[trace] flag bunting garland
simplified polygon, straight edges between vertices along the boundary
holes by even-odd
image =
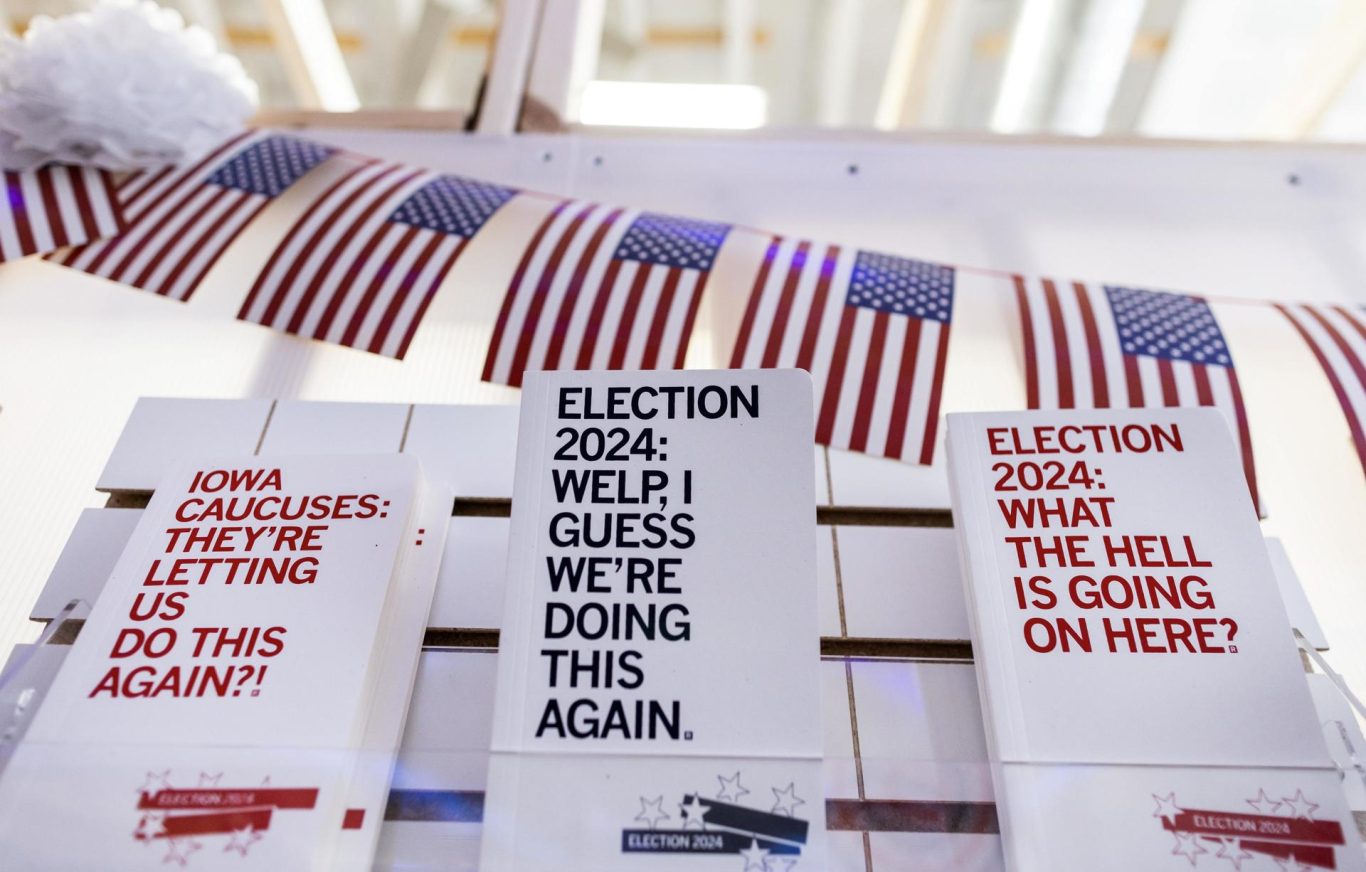
[[[182,301],[190,299],[199,282],[245,227],[269,203],[336,151],[330,147],[294,136],[251,129],[235,136],[189,167],[137,172],[121,181],[116,193],[128,225],[122,233],[104,240],[55,251],[46,259],[84,272]]]
[[[114,190],[113,177],[109,172],[87,167],[51,164],[37,169],[2,172],[6,196],[0,202],[0,263],[104,238],[119,233],[124,227],[123,215]]]
[[[1289,320],[1308,345],[1322,368],[1345,415],[1363,471],[1366,474],[1366,307],[1276,304],[1276,308]]]
[[[829,243],[765,234],[764,255],[748,265],[738,255],[725,284],[748,290],[729,361],[731,368],[796,367],[810,372],[816,390],[816,443],[913,463],[933,462],[958,274],[975,271]],[[531,192],[348,153],[351,164],[314,188],[247,291],[237,318],[285,332],[403,359],[438,289],[470,242],[510,200]],[[481,375],[484,381],[520,387],[526,370],[683,368],[703,296],[734,225],[559,197],[521,244],[499,307]],[[340,150],[296,136],[248,129],[189,166],[136,172],[119,179],[100,169],[60,165],[4,174],[6,197],[0,204],[0,263],[29,255],[181,301],[190,300],[202,279],[258,213]],[[1012,276],[1024,343],[1027,404],[1029,409],[1211,407],[1223,412],[1240,449],[1250,490],[1260,509],[1248,421],[1234,359],[1207,298],[1117,285]],[[1341,305],[1270,303],[1284,316],[1318,361],[1347,421],[1362,468],[1366,473],[1366,307]]]
[[[237,317],[297,335],[336,343],[402,359],[436,291],[469,240],[499,208],[518,193],[510,188],[415,169],[398,163],[376,162],[349,171],[315,201],[274,250],[240,309]]]
[[[730,225],[612,207],[581,201],[565,201],[556,206],[540,225],[517,266],[498,316],[483,372],[483,380],[520,387],[524,371],[566,369],[681,369],[705,285]]]
[[[1067,409],[1213,407],[1222,411],[1237,439],[1253,501],[1260,509],[1248,421],[1232,355],[1208,302],[1196,296],[1107,285],[1018,277],[1014,279],[1024,338],[1027,403],[1029,409]]]
[[[933,456],[952,312],[955,276],[952,268],[895,256],[774,236],[758,271],[729,364],[733,368],[801,368],[812,374],[817,402],[816,443],[928,465]]]

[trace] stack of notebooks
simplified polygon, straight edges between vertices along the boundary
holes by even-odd
[[[369,869],[374,852],[433,592],[451,505],[450,496],[427,484],[415,459],[405,455],[226,458],[179,466],[158,487],[45,700],[0,780],[0,838],[7,867],[39,870],[176,868]]]
[[[809,377],[796,371],[530,374],[523,393],[510,547],[480,869],[486,872],[548,872],[567,869],[824,869],[824,816],[813,486],[811,470],[812,395]]]
[[[975,656],[1007,867],[1013,870],[1179,869],[1363,869],[1362,851],[1334,764],[1329,757],[1228,426],[1218,411],[1169,409],[949,415],[950,474]]]

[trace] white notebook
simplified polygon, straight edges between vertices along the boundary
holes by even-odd
[[[1319,726],[1301,664],[1228,427],[1219,412],[1200,408],[964,414],[948,417],[950,478],[974,650],[1007,863],[1015,870],[1174,869],[1188,864],[1170,857],[1173,843],[1222,860],[1235,856],[1218,839],[1230,838],[1266,864],[1289,857],[1311,864],[1331,855],[1340,868],[1359,868],[1361,854]],[[1293,800],[1297,784],[1312,799],[1321,828],[1302,828],[1305,807]],[[1153,820],[1154,795],[1176,795]],[[1277,803],[1246,804],[1257,796],[1262,784]],[[1170,803],[1193,812],[1179,820]]]
[[[487,872],[550,870],[731,869],[768,862],[772,868],[822,869],[824,825],[813,485],[810,468],[812,390],[806,374],[792,371],[559,373],[530,376],[524,390],[481,866]]]
[[[0,784],[0,838],[21,869],[135,869],[165,863],[199,868],[365,868],[373,851],[436,574],[450,501],[426,489],[417,461],[402,455],[241,458],[177,466],[158,488]],[[75,827],[81,838],[62,838]]]

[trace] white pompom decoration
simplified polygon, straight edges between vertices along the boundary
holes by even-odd
[[[149,0],[106,0],[90,11],[58,18],[35,16],[23,38],[0,38],[0,167],[13,170],[29,169],[50,162],[74,163],[118,171],[180,164],[202,154],[243,127],[255,110],[258,90],[235,57],[218,51],[212,36],[200,27],[186,27],[180,15]]]

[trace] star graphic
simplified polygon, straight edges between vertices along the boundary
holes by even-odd
[[[697,794],[688,794],[679,806],[684,831],[693,826],[705,830],[705,822],[703,818],[706,809],[699,801]]]
[[[239,829],[233,831],[229,843],[224,847],[224,852],[237,851],[243,856],[247,855],[249,846],[262,838],[261,834],[251,825],[249,824]]]
[[[136,840],[149,841],[166,833],[164,823],[166,816],[165,812],[150,812],[143,815],[140,819],[137,827],[133,835]]]
[[[739,852],[740,856],[745,860],[744,872],[751,872],[751,870],[758,870],[758,872],[768,872],[766,859],[770,853],[769,851],[758,847],[756,840],[752,838],[750,847]]]
[[[1174,791],[1163,797],[1153,794],[1152,796],[1156,803],[1156,808],[1152,816],[1156,818],[1173,819],[1181,813],[1181,809],[1176,804],[1174,798]]]
[[[182,867],[187,865],[189,855],[202,847],[196,840],[183,843],[173,839],[167,839],[168,852],[163,859],[162,863],[174,863]]]
[[[1277,863],[1284,872],[1313,872],[1313,868],[1296,860],[1292,855],[1282,858],[1275,858]]]
[[[648,801],[644,796],[640,797],[641,811],[633,820],[646,823],[651,831],[657,828],[659,821],[669,819],[670,815],[662,810],[662,795]]]
[[[218,787],[220,781],[222,777],[223,773],[221,772],[211,776],[201,771],[199,778],[199,788]]]
[[[1236,838],[1220,837],[1220,849],[1216,855],[1216,859],[1227,859],[1232,863],[1235,870],[1241,870],[1241,864],[1244,860],[1252,858],[1252,854],[1242,849],[1241,844]]]
[[[1260,814],[1267,815],[1274,814],[1281,803],[1268,797],[1264,789],[1259,789],[1258,798],[1246,800],[1249,805]]]
[[[1320,805],[1310,802],[1303,794],[1303,790],[1298,790],[1294,798],[1283,798],[1282,802],[1288,807],[1286,813],[1293,818],[1301,818],[1312,821],[1312,814]]]
[[[798,862],[798,858],[794,857],[770,857],[765,860],[766,865],[765,869],[771,872],[791,872],[796,866]],[[784,865],[781,870],[769,864],[780,862]]]
[[[775,796],[775,803],[771,811],[791,817],[795,816],[795,807],[806,802],[796,796],[794,782],[790,782],[788,786],[782,790],[771,788]]]
[[[719,775],[717,777],[721,784],[721,788],[717,798],[723,800],[737,801],[741,797],[748,794],[750,792],[740,784],[740,773],[738,770],[733,777],[729,778]]]
[[[1192,833],[1174,832],[1176,844],[1171,854],[1185,857],[1189,860],[1192,866],[1196,865],[1198,856],[1209,852],[1200,844],[1198,836]]]
[[[168,790],[172,788],[169,782],[170,768],[161,772],[147,772],[146,779],[137,792],[141,794],[145,794],[154,795],[161,790]]]

